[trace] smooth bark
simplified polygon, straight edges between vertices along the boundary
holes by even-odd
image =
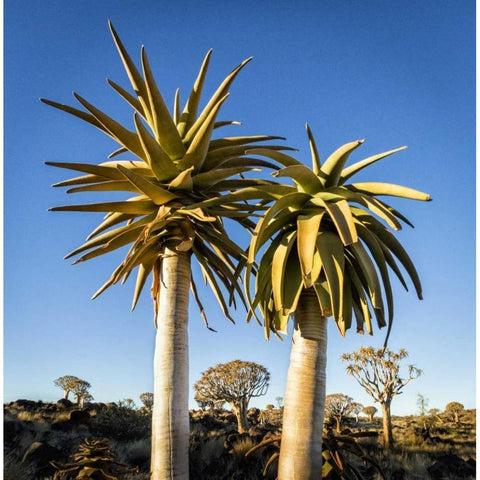
[[[391,420],[390,407],[390,402],[382,403],[383,427],[384,448],[390,451],[393,447],[393,436]]]
[[[183,253],[178,253],[167,250],[162,261],[160,284],[158,299],[159,310],[156,321],[157,327],[154,363],[154,403],[152,413],[152,437],[151,480],[189,480],[188,458],[189,436],[188,388],[188,310],[190,275],[190,255]]]
[[[237,429],[239,433],[243,433],[247,432],[250,427],[247,417],[247,411],[248,405],[246,399],[241,399],[240,401],[232,405],[232,412],[236,415],[237,421]]]
[[[295,313],[293,341],[287,378],[287,385],[284,405],[283,424],[278,476],[278,480],[317,480],[321,478],[322,462],[322,437],[325,406],[326,358],[327,334],[327,319],[321,316],[318,301],[313,291],[303,290]]]

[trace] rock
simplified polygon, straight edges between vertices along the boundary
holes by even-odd
[[[427,470],[431,477],[436,480],[446,480],[452,478],[462,479],[464,478],[475,477],[476,473],[475,466],[459,457],[457,455],[447,454],[448,455],[443,455],[437,458],[436,462],[431,466],[427,468]]]
[[[260,412],[261,412],[260,409],[252,407],[253,408],[248,409],[247,412],[247,417],[249,421],[253,424],[257,424],[259,420]]]
[[[14,420],[4,420],[4,444],[5,448],[11,448],[18,444],[21,438],[26,435],[26,427],[25,422]]]
[[[64,410],[70,408],[74,406],[74,403],[67,399],[61,399],[56,402],[56,404],[58,409],[60,409]]]
[[[69,421],[76,424],[81,423],[87,423],[90,419],[91,418],[89,412],[84,410],[75,410],[69,413]]]
[[[33,442],[30,446],[22,459],[22,463],[31,465],[35,470],[35,475],[42,477],[53,475],[56,470],[49,462],[53,460],[58,461],[64,459],[64,454],[58,449],[46,443],[38,442]]]
[[[19,409],[28,410],[34,410],[36,407],[36,402],[34,401],[23,399],[19,399],[14,402],[13,401],[12,407]]]
[[[71,430],[74,426],[74,424],[68,420],[58,420],[53,422],[52,421],[51,428],[53,430],[66,431]]]
[[[46,405],[48,406],[43,407],[43,411],[46,413],[53,413],[57,412],[58,408],[57,405],[53,404]]]

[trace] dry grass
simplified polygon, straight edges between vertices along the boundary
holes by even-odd
[[[24,464],[13,454],[8,454],[4,456],[4,473],[3,480],[27,480],[33,478],[34,472],[31,466]]]

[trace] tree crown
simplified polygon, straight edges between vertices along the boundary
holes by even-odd
[[[352,375],[357,381],[374,400],[382,404],[391,401],[392,397],[401,393],[402,389],[412,380],[417,378],[422,374],[421,370],[412,365],[407,365],[408,376],[404,378],[400,376],[401,361],[408,356],[407,350],[402,349],[397,353],[386,348],[376,349],[372,347],[362,347],[357,351],[341,355],[342,361],[349,362],[346,369],[348,374]]]
[[[268,390],[270,375],[267,369],[261,365],[254,362],[236,360],[223,364],[219,364],[202,373],[202,377],[194,384],[195,396],[196,402],[209,402],[224,401],[233,404],[241,400],[248,402],[251,398],[264,395]]]
[[[80,176],[59,182],[53,186],[70,187],[67,193],[86,192],[126,192],[134,195],[127,200],[55,207],[49,210],[66,211],[103,212],[107,215],[88,237],[87,242],[68,254],[66,258],[82,254],[74,263],[79,263],[130,245],[127,255],[104,285],[94,294],[94,298],[112,285],[124,280],[138,267],[137,279],[132,304],[134,309],[148,276],[153,272],[154,282],[152,293],[157,313],[158,273],[166,249],[191,254],[198,260],[205,278],[217,297],[226,317],[230,319],[228,307],[236,304],[235,295],[246,303],[235,272],[238,263],[246,262],[246,253],[229,238],[222,219],[229,218],[250,230],[256,226],[250,218],[253,211],[262,207],[248,204],[248,200],[256,197],[255,189],[270,186],[276,182],[244,177],[243,174],[261,167],[278,168],[274,162],[247,156],[247,151],[260,143],[265,151],[289,150],[288,146],[262,145],[265,141],[284,138],[264,135],[230,137],[211,139],[215,129],[239,122],[216,120],[220,110],[229,95],[229,89],[237,75],[251,59],[246,59],[227,76],[201,111],[199,105],[212,50],[207,53],[186,104],[181,111],[179,90],[175,97],[173,117],[169,112],[153,76],[145,50],[141,51],[141,72],[137,69],[111,24],[111,33],[133,88],[133,95],[111,80],[109,84],[133,109],[134,130],[128,129],[74,92],[75,98],[84,109],[79,109],[41,98],[45,103],[72,115],[94,126],[115,141],[119,147],[110,156],[126,155],[125,159],[108,161],[97,165],[85,163],[47,162],[51,166],[80,172]],[[273,198],[288,191],[286,186],[278,185],[266,194]],[[205,313],[192,278],[191,288],[205,322]],[[235,198],[230,199],[221,193],[237,189]],[[220,200],[217,205],[207,204],[212,200]]]
[[[446,405],[445,410],[447,412],[456,412],[458,413],[464,410],[464,405],[458,402],[451,402]]]
[[[426,201],[431,199],[428,194],[402,186],[375,182],[347,183],[351,177],[368,166],[405,148],[399,148],[373,156],[345,167],[349,155],[362,144],[362,139],[343,145],[321,163],[313,136],[307,124],[307,129],[312,157],[312,170],[291,156],[274,152],[261,152],[266,156],[277,159],[287,166],[273,175],[280,177],[288,177],[294,181],[294,187],[271,205],[257,225],[250,245],[246,277],[247,298],[250,306],[249,317],[254,316],[264,325],[267,338],[271,332],[286,334],[288,319],[296,310],[302,289],[312,289],[317,297],[321,314],[325,317],[332,316],[342,336],[349,329],[355,315],[357,331],[372,333],[372,310],[380,329],[388,324],[387,339],[393,320],[393,296],[388,269],[393,271],[405,288],[406,284],[394,257],[404,266],[415,287],[418,297],[422,298],[421,284],[413,263],[401,245],[383,222],[396,231],[401,229],[401,221],[412,226],[404,216],[376,197],[386,195]],[[258,252],[271,238],[271,242],[266,248],[257,268],[254,263]],[[254,297],[250,295],[251,274],[257,270]],[[258,306],[264,319],[258,318],[255,311]]]

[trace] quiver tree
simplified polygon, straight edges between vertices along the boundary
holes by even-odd
[[[424,416],[426,415],[429,401],[425,396],[419,393],[417,393],[417,401],[418,411],[420,416]]]
[[[91,400],[93,398],[89,391],[91,387],[90,383],[86,381],[82,380],[78,380],[78,381],[75,385],[72,390],[76,403],[81,407],[83,407],[84,403]]]
[[[268,390],[270,375],[266,368],[256,363],[237,360],[223,364],[219,364],[202,373],[202,377],[194,384],[195,396],[196,402],[205,402],[214,403],[218,401],[223,401],[228,403],[237,417],[238,429],[239,434],[247,431],[249,427],[247,416],[248,405],[251,398],[263,396]]]
[[[379,328],[387,326],[387,339],[393,322],[393,293],[390,278],[391,270],[406,289],[408,287],[396,261],[402,264],[413,283],[418,297],[422,298],[421,284],[413,262],[390,230],[399,230],[402,222],[413,226],[403,215],[377,197],[390,196],[426,201],[431,199],[428,194],[399,185],[371,182],[350,183],[351,178],[365,168],[405,148],[400,148],[372,156],[349,166],[345,165],[351,153],[363,144],[363,139],[345,144],[321,162],[313,136],[307,125],[312,161],[312,170],[290,155],[257,149],[250,152],[272,157],[287,166],[274,175],[293,179],[294,186],[271,205],[257,224],[251,240],[245,282],[250,309],[248,318],[255,316],[264,327],[268,339],[271,333],[286,334],[289,318],[293,315],[293,338],[285,399],[281,448],[279,462],[279,480],[311,480],[320,478],[322,467],[322,430],[325,406],[327,331],[327,318],[332,317],[342,337],[354,323],[358,332],[372,334],[374,318]],[[249,294],[253,285],[254,295]],[[257,306],[261,315],[256,314]]]
[[[369,421],[372,422],[375,414],[376,414],[377,410],[377,408],[373,406],[365,406],[362,411],[367,415]]]
[[[82,381],[80,379],[74,376],[69,375],[65,375],[56,379],[53,383],[57,386],[61,388],[63,391],[63,397],[64,399],[68,399],[69,394],[73,389],[76,384],[80,381]]]
[[[457,424],[459,421],[459,415],[464,409],[464,405],[458,402],[451,402],[446,405],[445,409],[445,413],[452,417]]]
[[[342,355],[342,361],[349,362],[346,369],[348,374],[352,375],[357,381],[372,398],[382,406],[384,444],[387,449],[393,448],[393,439],[390,407],[393,397],[402,393],[403,388],[412,380],[417,378],[422,374],[421,370],[412,365],[408,365],[408,377],[400,377],[400,363],[408,354],[406,350],[402,348],[398,354],[386,348],[376,349],[372,347],[362,347],[357,351]]]
[[[351,414],[355,416],[356,423],[357,422],[359,421],[359,414],[362,412],[363,406],[361,403],[356,402],[352,402],[352,405]]]
[[[154,401],[154,397],[153,393],[147,392],[146,392],[139,395],[139,398],[143,405],[146,411],[149,413],[152,411]]]
[[[134,92],[129,92],[112,80],[107,82],[133,110],[133,127],[125,127],[74,92],[81,109],[43,99],[45,103],[85,121],[111,138],[117,144],[108,161],[99,164],[56,162],[46,162],[52,166],[79,172],[79,176],[58,182],[55,186],[69,187],[68,193],[112,192],[116,201],[61,206],[50,209],[57,211],[103,212],[106,216],[87,238],[85,243],[68,254],[66,259],[80,254],[76,264],[128,246],[127,254],[110,277],[93,296],[94,299],[110,286],[124,282],[136,270],[136,278],[132,308],[136,305],[148,277],[152,275],[152,294],[155,326],[157,330],[154,363],[154,403],[152,417],[152,443],[151,468],[152,480],[188,478],[189,419],[188,412],[188,305],[190,288],[206,323],[206,317],[191,271],[192,258],[198,262],[206,281],[216,296],[226,318],[231,320],[229,309],[236,306],[236,300],[245,301],[236,270],[246,262],[246,253],[228,235],[222,219],[227,218],[250,230],[255,226],[249,216],[261,207],[247,203],[266,186],[273,187],[265,195],[272,199],[285,194],[286,188],[271,181],[244,177],[244,173],[263,167],[277,168],[273,162],[247,156],[246,152],[263,141],[281,138],[262,135],[219,138],[212,138],[217,129],[239,122],[217,120],[220,109],[229,96],[229,90],[236,76],[251,59],[245,60],[226,77],[201,111],[200,100],[212,51],[207,53],[183,110],[180,104],[180,92],[176,92],[172,115],[168,109],[153,76],[145,50],[141,49],[141,70],[137,68],[111,25],[112,35]],[[268,151],[289,150],[281,146],[263,145],[262,150]],[[230,200],[221,193],[236,190],[237,196]],[[118,201],[118,192],[126,192],[129,198]],[[219,199],[219,203],[214,207],[207,202]]]
[[[325,401],[325,412],[328,417],[334,419],[336,423],[336,428],[337,432],[341,432],[341,426],[344,419],[353,413],[354,407],[354,403],[352,398],[346,395],[338,393],[327,395]]]

